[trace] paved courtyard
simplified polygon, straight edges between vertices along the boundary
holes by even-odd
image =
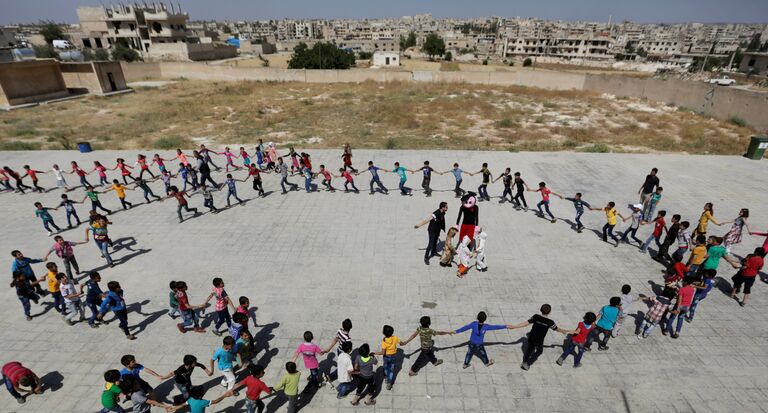
[[[628,244],[615,248],[602,242],[592,230],[603,226],[604,213],[587,213],[583,220],[589,229],[580,234],[569,229],[574,213],[571,203],[555,199],[551,207],[559,222],[554,224],[496,201],[480,203],[480,222],[488,234],[488,272],[470,271],[464,280],[456,277],[453,270],[422,263],[427,230],[412,227],[429,215],[441,200],[449,203],[447,222],[454,223],[459,203],[453,196],[451,174],[433,177],[434,194],[429,199],[417,190],[411,198],[398,195],[396,175],[383,174],[391,195],[367,195],[368,172],[355,179],[362,194],[294,192],[281,196],[277,176],[264,176],[268,197],[255,198],[249,182],[239,184],[239,195],[250,200],[243,206],[177,223],[175,199],[114,213],[109,234],[124,247],[113,254],[119,265],[101,270],[103,285],[114,279],[122,284],[136,341],[127,341],[114,323],[92,330],[83,323],[68,327],[43,299],[43,306],[33,306],[34,321],[26,322],[13,289],[0,288],[0,361],[19,360],[46,380],[46,392],[19,405],[2,389],[0,412],[97,412],[105,369],[119,368],[121,354],[135,354],[139,362],[163,375],[180,365],[183,354],[194,354],[205,364],[222,339],[209,332],[180,334],[167,314],[168,281],[185,279],[192,304],[199,304],[209,293],[213,276],[223,276],[231,296],[248,295],[263,329],[254,329],[261,350],[257,357],[267,367],[265,383],[276,384],[306,329],[313,331],[317,345],[327,347],[344,318],[352,319],[354,348],[365,342],[378,348],[383,324],[391,324],[399,337],[408,337],[424,314],[432,317],[434,329],[456,329],[473,320],[478,311],[487,311],[489,323],[510,324],[526,321],[544,302],[553,305],[552,317],[562,328],[573,329],[586,311],[597,311],[628,282],[636,293],[653,294],[652,283],[662,283],[660,265]],[[764,282],[757,281],[750,304],[743,308],[721,291],[713,291],[676,341],[657,331],[641,342],[630,331],[610,341],[610,351],[586,353],[582,369],[573,369],[571,358],[561,367],[555,364],[565,337],[550,331],[543,354],[527,373],[519,368],[526,329],[487,333],[488,351],[497,364],[487,369],[476,358],[467,370],[461,369],[468,335],[441,336],[435,341],[444,364],[425,368],[416,378],[406,374],[418,353],[418,340],[406,346],[393,390],[381,390],[376,407],[353,407],[327,388],[320,389],[302,410],[306,412],[367,411],[441,411],[751,412],[768,411],[768,291]],[[455,161],[473,173],[486,161],[495,175],[509,166],[532,185],[544,180],[556,192],[571,195],[579,190],[595,208],[613,200],[624,215],[649,169],[657,166],[665,195],[661,208],[695,223],[705,202],[714,202],[717,220],[734,220],[740,208],[750,208],[752,229],[768,230],[766,162],[722,156],[417,151],[361,151],[354,152],[354,164],[361,169],[369,159],[390,170],[394,161],[414,170],[427,158],[437,170],[448,170]],[[34,214],[33,201],[56,206],[61,190],[39,194],[0,194],[3,215],[0,264],[8,272],[11,250],[19,249],[32,258],[42,258],[52,243]],[[110,168],[119,156],[133,161],[135,152],[1,152],[0,163],[20,170],[25,163],[40,169],[77,160],[84,168],[97,158]],[[75,252],[83,269],[103,267],[95,245],[76,246]],[[207,384],[209,399],[221,394],[218,370],[211,379],[198,370],[193,377],[195,384]],[[312,151],[314,165],[340,166],[340,151]],[[226,400],[210,411],[244,412],[244,393]],[[145,374],[161,401],[177,394],[170,381],[162,383]],[[762,238],[747,236],[732,251],[742,257],[763,243]],[[267,398],[268,411],[285,410],[284,397]],[[85,226],[62,233],[68,240],[83,241]],[[722,285],[728,286],[734,270],[721,263]],[[114,193],[101,196],[107,208],[120,209]],[[464,188],[478,188],[481,176],[465,178]],[[128,201],[142,202],[141,191],[128,191]],[[489,188],[490,196],[499,197],[502,189],[500,181]],[[62,210],[52,212],[59,226],[67,224]],[[630,314],[642,314],[648,307],[636,302]],[[42,175],[42,186],[53,187],[53,175]],[[413,174],[408,184],[419,190],[420,175]],[[722,235],[728,228],[710,225],[710,233]],[[81,217],[87,217],[88,203],[77,206]],[[202,209],[202,198],[194,195],[190,204]],[[225,193],[216,194],[217,206],[225,206]],[[79,188],[69,196],[78,201],[84,194]],[[529,206],[539,200],[537,194],[528,193]],[[646,226],[637,235],[645,239],[651,229]],[[209,307],[204,327],[211,323],[213,311]],[[44,275],[44,265],[35,264],[35,273]],[[150,184],[161,195],[162,182]],[[332,366],[325,355],[321,367]]]

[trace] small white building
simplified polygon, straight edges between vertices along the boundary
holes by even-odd
[[[400,54],[396,52],[390,52],[376,51],[373,55],[373,66],[384,67],[396,67],[400,65]]]

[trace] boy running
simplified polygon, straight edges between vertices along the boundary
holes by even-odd
[[[437,335],[451,335],[456,334],[452,331],[438,331],[431,328],[431,320],[429,316],[424,316],[420,318],[420,326],[414,331],[410,337],[401,343],[401,346],[405,346],[417,336],[419,336],[421,346],[419,355],[417,359],[410,368],[409,376],[416,376],[421,368],[425,367],[429,362],[436,366],[442,364],[443,360],[436,358],[435,354],[433,337]]]
[[[563,334],[572,334],[573,332],[559,328],[554,321],[547,316],[551,313],[551,306],[548,304],[543,304],[540,309],[541,314],[535,314],[528,321],[515,325],[508,326],[509,329],[523,328],[527,326],[531,325],[532,327],[528,334],[527,346],[523,357],[523,361],[520,368],[527,371],[542,353],[544,340],[549,330],[553,330]]]

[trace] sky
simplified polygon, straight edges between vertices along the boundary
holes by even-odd
[[[306,0],[176,0],[174,4],[180,3],[192,20],[254,20],[292,18],[378,18],[430,13],[436,18],[501,16],[506,17],[533,17],[552,20],[571,20],[606,21],[611,15],[614,22],[626,20],[643,23],[707,22],[725,22],[768,23],[768,0],[526,0]],[[0,25],[19,23],[32,23],[41,20],[53,20],[59,22],[74,23],[78,22],[75,10],[79,6],[90,6],[116,4],[116,0],[0,0]]]

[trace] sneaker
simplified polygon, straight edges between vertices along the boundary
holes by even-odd
[[[601,351],[605,351],[609,349],[609,346],[598,346],[598,350]]]
[[[588,352],[591,351],[591,347],[585,347],[584,350]]]
[[[386,385],[386,389],[389,390],[391,390],[393,385],[392,383],[387,383]]]
[[[550,222],[552,223],[556,223],[556,219],[551,219]]]
[[[417,376],[418,374],[419,373],[412,371],[414,370],[410,370],[409,372],[409,376]]]
[[[667,336],[668,334],[669,333],[665,330],[667,329],[662,329],[661,331],[664,336]]]
[[[470,366],[469,364],[465,364],[461,367],[464,369],[466,369]]]
[[[530,365],[524,362],[520,365],[520,368],[526,371],[528,371],[530,367]]]
[[[443,362],[443,360],[441,359],[437,359],[435,363],[433,363],[433,366],[438,366],[442,364]]]
[[[183,324],[180,323],[176,325],[178,330],[182,333],[186,333],[187,331],[183,325]]]
[[[674,339],[677,339],[679,337],[679,333],[675,333],[670,336]]]
[[[199,327],[195,327],[193,330],[194,332],[199,333],[204,333],[207,331],[204,329]]]
[[[26,400],[25,401],[25,397],[21,396],[23,397],[20,397],[16,398],[18,404],[24,404]]]
[[[687,317],[683,319],[688,323],[691,323],[692,322],[692,318],[687,318]]]
[[[89,324],[89,327],[94,328],[99,328],[99,326],[98,325],[94,323],[95,324]]]
[[[493,365],[495,361],[492,359],[490,359],[488,363],[484,365],[487,367],[489,367]]]
[[[370,399],[370,398],[364,401],[365,406],[366,405],[374,405],[376,404],[376,400],[374,399]]]
[[[222,334],[221,332],[215,329],[212,329],[212,333],[217,336],[221,336]]]
[[[32,321],[33,317],[31,316],[26,316],[26,320],[28,321]]]
[[[133,335],[129,335],[125,337],[129,340],[134,340],[137,338]]]
[[[429,260],[428,258],[424,258],[424,261],[425,265],[430,265]]]
[[[564,361],[563,358],[559,358],[556,360],[556,364],[560,366],[562,366]]]
[[[582,367],[582,364],[580,363],[578,364],[574,364],[573,368],[574,366],[574,368],[578,368]]]
[[[638,334],[636,335],[638,336],[636,336],[638,340],[642,340],[644,337],[642,333]]]
[[[53,236],[53,232],[49,231],[48,234],[49,238],[52,234]]]

